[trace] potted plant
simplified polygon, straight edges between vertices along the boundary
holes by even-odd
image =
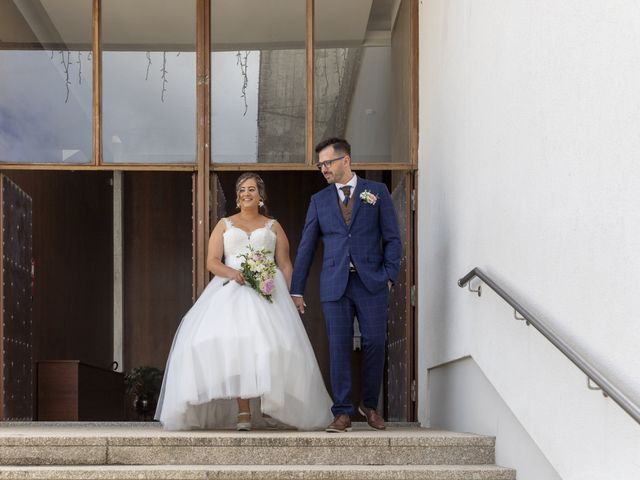
[[[127,394],[134,394],[134,405],[138,414],[146,420],[153,417],[155,410],[163,378],[163,371],[155,367],[145,366],[140,366],[133,369],[125,375],[125,383]]]

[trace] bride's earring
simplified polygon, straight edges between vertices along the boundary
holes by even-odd
[[[240,203],[237,199],[236,206],[237,207],[235,208],[240,209]]]
[[[260,206],[258,207],[262,207],[260,208],[264,207],[265,204],[264,203],[262,200],[260,200],[258,205]]]

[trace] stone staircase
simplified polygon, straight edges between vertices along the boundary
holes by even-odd
[[[244,479],[359,480],[364,479],[485,480],[516,480],[515,470],[495,466],[495,439],[490,437],[408,427],[391,427],[385,432],[376,432],[363,425],[357,425],[353,432],[345,434],[328,434],[323,432],[259,431],[240,433],[229,431],[165,432],[155,424],[15,424],[0,424],[0,479],[127,479],[213,479],[236,480]]]

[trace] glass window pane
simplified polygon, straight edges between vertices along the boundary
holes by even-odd
[[[295,0],[211,0],[211,47],[212,163],[305,163],[306,64],[305,49],[306,1]]]
[[[196,163],[196,61],[195,50],[196,28],[196,0],[108,0],[102,2],[103,46],[103,156],[105,163]]]
[[[347,139],[352,146],[352,162],[382,163],[397,162],[409,162],[410,117],[409,98],[409,1],[391,2],[383,0],[352,0],[347,3],[339,3],[335,0],[315,0],[315,100],[314,143],[335,136]]]
[[[92,162],[92,0],[25,1],[0,0],[0,163],[51,163],[74,164]]]

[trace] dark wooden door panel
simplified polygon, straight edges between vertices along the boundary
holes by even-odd
[[[192,176],[188,173],[150,172],[127,172],[124,177],[124,339],[123,347],[125,371],[143,365],[147,365],[164,368],[174,335],[182,317],[192,304],[193,281],[192,208]]]
[[[31,420],[33,416],[33,367],[31,266],[32,250],[32,199],[5,175],[0,175],[1,190],[0,211],[2,226],[2,241],[0,247],[2,266],[0,273],[0,282],[2,289],[0,316],[0,338],[2,338],[0,364],[1,391],[0,420]]]
[[[411,174],[407,173],[401,179],[391,193],[398,217],[403,248],[403,252],[398,279],[390,294],[389,307],[386,384],[386,416],[389,421],[407,421],[411,420],[413,408],[411,396],[411,385],[413,378],[413,314],[410,300],[412,281],[412,248],[411,205],[410,200],[412,185]]]

